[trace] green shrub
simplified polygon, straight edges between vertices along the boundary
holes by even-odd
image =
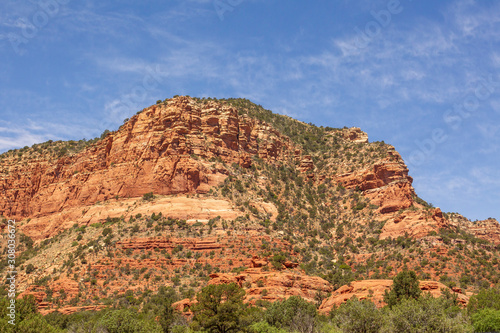
[[[359,211],[363,209],[367,206],[367,203],[359,202],[352,208],[352,209],[356,211]]]
[[[30,295],[16,301],[16,308],[15,327],[7,322],[12,318],[7,317],[7,307],[9,304],[9,300],[5,297],[0,297],[0,332],[8,332],[39,333],[58,333],[62,331],[50,325],[37,311],[37,304],[34,296]]]
[[[110,132],[107,128],[106,130],[104,130],[100,137],[101,140],[105,138]]]
[[[398,333],[402,332],[409,333],[432,332],[443,333],[460,333],[471,332],[471,328],[468,323],[467,317],[461,311],[454,308],[449,308],[449,303],[446,299],[440,298],[434,298],[429,295],[419,299],[409,298],[404,298],[397,304],[391,308],[386,308],[386,314],[384,318],[384,324],[380,332],[389,333]]]
[[[245,314],[246,306],[243,302],[245,291],[235,283],[229,284],[209,285],[203,288],[196,296],[198,303],[193,307],[194,319],[195,323],[201,327],[211,332],[220,332],[239,331],[242,327],[241,321]]]
[[[475,332],[500,332],[500,310],[490,309],[491,308],[486,308],[477,312],[472,316],[473,326]]]
[[[250,332],[255,333],[288,333],[288,331],[286,330],[277,328],[271,325],[265,321],[260,321],[250,326]]]
[[[264,318],[269,324],[278,328],[285,329],[292,331],[306,332],[307,331],[311,332],[318,325],[316,308],[314,304],[308,302],[298,296],[292,296],[286,300],[274,302],[265,313]]]
[[[283,268],[283,264],[286,260],[286,257],[282,254],[275,254],[271,259],[271,263],[275,269],[279,270]]]
[[[490,308],[496,310],[500,310],[500,288],[489,288],[480,290],[478,294],[471,297],[467,306],[467,309],[470,314],[474,313],[478,311],[486,308]]]
[[[29,263],[26,267],[26,274],[29,274],[33,272],[34,270],[35,272],[35,268],[34,265],[30,263],[30,265]]]
[[[415,272],[413,271],[404,271],[399,273],[393,280],[393,284],[390,292],[385,291],[384,298],[384,302],[386,302],[389,307],[396,305],[404,299],[409,299],[411,298],[416,299],[420,297],[421,291],[419,285],[419,281]]]
[[[161,326],[152,318],[149,319],[133,310],[124,309],[120,310],[109,311],[104,314],[99,321],[100,326],[107,330],[108,332],[125,333],[161,333],[162,331]]]
[[[155,197],[153,193],[154,192],[148,192],[150,193],[145,193],[143,196],[143,200],[146,201],[150,201],[154,199]]]
[[[47,322],[42,315],[38,314],[31,314],[17,325],[16,324],[17,332],[30,333],[52,333],[63,332],[53,327],[49,324]]]
[[[102,231],[102,236],[106,237],[108,235],[112,234],[112,229],[108,227],[106,228]]]
[[[359,301],[357,298],[353,298],[340,306],[337,310],[332,311],[332,315],[336,324],[338,325],[342,332],[363,333],[371,333],[369,332],[378,333],[382,324],[382,313],[378,310],[373,302],[366,300]]]

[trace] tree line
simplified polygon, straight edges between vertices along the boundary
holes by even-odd
[[[208,332],[221,333],[237,332],[260,333],[277,333],[296,332],[305,333],[326,332],[330,333],[351,332],[355,333],[386,332],[441,332],[445,333],[474,332],[492,332],[500,330],[500,288],[488,288],[471,297],[466,308],[459,307],[457,297],[446,288],[440,298],[434,298],[426,293],[421,292],[416,272],[406,270],[398,274],[393,280],[392,289],[384,294],[385,307],[378,309],[373,302],[354,298],[335,308],[327,315],[319,315],[316,305],[296,296],[272,303],[259,301],[254,305],[244,303],[245,290],[235,283],[205,286],[196,296],[196,301],[191,308],[193,315],[191,319],[174,309],[171,304],[179,300],[179,294],[172,288],[161,288],[157,294],[151,296],[139,308],[129,294],[118,306],[100,311],[88,311],[65,315],[55,312],[43,317],[38,311],[34,297],[30,296],[17,300],[16,309],[16,325],[9,324],[7,314],[7,297],[0,298],[0,332],[45,333],[81,333],[85,332],[100,333],[161,333],[165,332],[180,333]]]

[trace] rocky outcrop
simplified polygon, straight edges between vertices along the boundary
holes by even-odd
[[[318,277],[305,275],[303,272],[296,270],[272,271],[265,271],[261,268],[249,268],[239,274],[225,273],[227,274],[211,274],[209,284],[236,283],[245,289],[246,292],[245,301],[253,304],[258,300],[262,299],[272,302],[289,298],[291,296],[300,296],[306,300],[312,302],[316,302],[317,293],[325,295],[332,291],[332,287],[328,281]],[[289,262],[290,267],[296,266]]]
[[[258,268],[266,266],[270,265],[269,264],[269,262],[267,258],[259,258],[258,256],[254,256],[251,261],[252,264],[252,268]]]
[[[389,291],[392,286],[393,282],[392,280],[364,280],[360,281],[355,281],[341,287],[333,292],[331,296],[325,299],[320,306],[319,311],[324,314],[328,313],[335,307],[339,306],[355,296],[360,300],[366,299],[372,301],[379,308],[385,305],[383,298],[385,291]],[[439,297],[442,293],[442,289],[450,289],[440,282],[432,281],[420,281],[420,289],[424,292],[428,292],[434,297]],[[453,290],[449,290],[456,294],[459,303],[463,306],[468,303],[469,297]]]
[[[191,309],[193,305],[197,304],[197,300],[193,299],[186,298],[172,304],[172,307],[186,317],[192,317],[193,313]]]
[[[299,170],[304,173],[307,172],[308,172],[314,169],[314,164],[311,156],[309,155],[307,155],[303,157],[304,158],[300,161]]]
[[[500,223],[496,219],[490,218],[490,219],[473,222],[468,223],[468,230],[472,233],[477,237],[488,241],[496,245],[500,244]]]
[[[367,143],[368,141],[368,135],[359,128],[355,127],[350,128],[342,130],[342,135],[344,139],[357,143]]]
[[[439,208],[427,210],[407,210],[395,216],[387,221],[382,229],[382,233],[380,235],[380,239],[384,239],[390,237],[394,239],[405,234],[414,238],[419,238],[427,236],[432,231],[438,232],[440,228],[445,228],[449,227],[449,223],[445,220],[441,211]]]
[[[450,225],[456,229],[465,230],[472,234],[478,238],[485,240],[493,244],[498,245],[500,244],[500,223],[495,219],[491,218],[484,220],[472,221],[457,213],[447,213],[447,219]]]
[[[383,214],[390,213],[412,206],[413,202],[414,190],[411,184],[413,180],[408,174],[408,169],[401,159],[398,155],[393,155],[393,158],[380,161],[368,168],[350,173],[337,176],[334,179],[346,188],[362,191],[366,197],[370,199],[371,203],[379,207],[377,211]]]
[[[184,248],[197,251],[206,250],[212,250],[221,249],[222,245],[218,243],[216,238],[207,238],[203,239],[193,238],[184,238],[180,239],[161,237],[157,237],[153,238],[135,238],[117,242],[116,246],[123,249],[166,249],[170,251],[180,245]]]
[[[250,206],[254,207],[260,213],[265,215],[263,216],[269,216],[272,221],[275,221],[278,214],[278,210],[276,206],[273,203],[261,201],[256,201],[258,202],[252,202],[251,201]]]
[[[33,285],[34,286],[31,286],[26,290],[18,295],[18,298],[21,299],[27,296],[31,295],[34,297],[38,307],[38,309],[45,309],[49,304],[48,302],[44,301],[47,297],[47,293],[44,291],[47,289],[41,286],[37,286]]]
[[[46,301],[47,296],[47,292],[51,291],[50,292],[53,299],[61,297],[65,299],[70,299],[74,298],[78,295],[79,291],[79,287],[78,282],[67,278],[63,278],[55,281],[50,282],[47,287],[32,285],[27,289],[18,295],[18,298],[24,298],[25,296],[32,295],[34,296],[37,303],[38,308],[42,314],[46,314],[52,312],[47,308],[52,304]]]
[[[342,184],[345,188],[356,188],[361,191],[365,191],[369,190],[378,189],[396,182],[405,182],[411,184],[413,180],[408,174],[408,169],[402,161],[394,161],[384,160],[376,163],[369,168],[337,176],[336,180]]]
[[[402,180],[400,181],[396,181],[380,188],[368,190],[364,193],[366,197],[370,199],[371,203],[379,207],[377,211],[382,214],[394,213],[402,209],[410,208],[414,202],[413,200],[414,190],[409,181]]]
[[[50,288],[54,291],[53,296],[53,297],[57,297],[62,296],[60,295],[64,293],[69,299],[73,298],[77,296],[79,292],[79,286],[77,282],[71,279],[67,278],[62,278],[57,280],[50,284]]]
[[[160,197],[145,203],[141,198],[139,203],[137,203],[137,198],[114,200],[109,201],[104,204],[98,204],[87,206],[83,206],[66,209],[62,212],[40,217],[31,218],[30,222],[22,226],[22,231],[36,241],[51,237],[66,229],[70,228],[73,224],[84,225],[90,225],[96,223],[104,223],[107,218],[122,218],[127,220],[138,214],[149,216],[153,213],[163,212],[167,217],[186,220],[190,224],[198,222],[206,223],[210,220],[219,216],[224,219],[228,219],[233,220],[242,215],[241,211],[234,208],[232,203],[228,200],[224,200],[211,198],[190,198],[183,195],[172,197]],[[277,212],[271,215],[276,216]]]

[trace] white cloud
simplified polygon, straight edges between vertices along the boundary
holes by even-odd
[[[77,140],[85,137],[90,139],[90,132],[86,125],[65,124],[49,122],[35,121],[26,118],[26,121],[22,123],[15,123],[4,121],[0,121],[0,132],[3,133],[0,137],[0,153],[10,149],[21,148],[25,146],[30,146],[36,143],[44,142],[50,140],[61,140],[70,137]]]
[[[455,25],[462,36],[474,39],[490,40],[499,40],[500,36],[500,32],[498,30],[498,26],[500,23],[500,17],[498,13],[500,9],[500,4],[496,2],[491,2],[485,6],[483,2],[471,0],[461,0],[453,2],[453,5],[448,8],[447,15]]]
[[[487,186],[491,188],[495,187],[498,193],[498,188],[500,185],[500,170],[487,166],[480,167],[476,167],[472,168],[470,172],[471,176],[475,179],[475,181],[479,183]]]

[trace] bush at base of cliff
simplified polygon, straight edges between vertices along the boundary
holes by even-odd
[[[146,201],[150,201],[154,199],[155,197],[153,193],[154,192],[148,192],[150,193],[145,193],[143,196],[143,200]]]

